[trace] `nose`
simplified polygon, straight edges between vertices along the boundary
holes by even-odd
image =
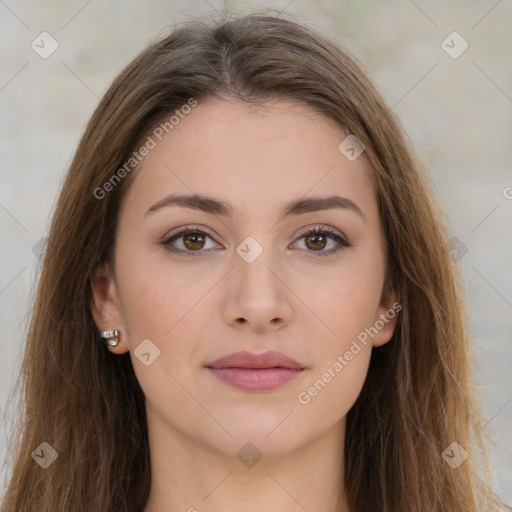
[[[238,254],[234,254],[234,267],[230,273],[226,291],[226,296],[223,313],[224,321],[233,326],[252,330],[258,332],[275,331],[290,323],[293,316],[292,300],[293,294],[286,284],[286,277],[277,259],[270,249],[265,249],[253,260],[243,257]]]

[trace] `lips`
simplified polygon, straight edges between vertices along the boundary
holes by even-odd
[[[230,354],[206,365],[208,368],[248,368],[255,369],[276,368],[276,367],[292,369],[303,369],[304,367],[296,361],[282,353],[274,351],[270,351],[260,354],[255,354],[245,351],[241,351]]]
[[[271,351],[260,354],[254,354],[244,351],[230,354],[206,365],[207,369],[217,378],[229,386],[248,391],[270,391],[282,386],[299,376],[305,369],[302,365],[293,359],[279,352]]]

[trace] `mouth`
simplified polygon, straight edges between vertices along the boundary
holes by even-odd
[[[245,351],[231,354],[215,361],[205,366],[214,376],[224,383],[235,388],[248,391],[270,391],[280,387],[295,379],[307,369],[291,358],[281,353],[272,351],[261,354],[253,354]]]

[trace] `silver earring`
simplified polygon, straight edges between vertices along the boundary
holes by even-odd
[[[101,337],[106,339],[105,343],[109,346],[113,347],[117,346],[119,342],[118,337],[119,334],[117,329],[113,329],[113,330],[102,331],[101,333]]]

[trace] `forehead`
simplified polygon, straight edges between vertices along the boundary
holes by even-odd
[[[161,140],[152,135],[155,144],[135,172],[135,179],[124,201],[136,209],[145,208],[143,213],[156,201],[169,193],[200,194],[213,196],[235,205],[237,210],[279,207],[296,198],[311,195],[328,195],[336,193],[364,203],[375,201],[372,183],[362,157],[350,162],[337,148],[347,136],[347,132],[333,120],[316,112],[306,104],[289,100],[271,100],[263,106],[254,106],[239,102],[215,99],[199,103],[161,136]]]

